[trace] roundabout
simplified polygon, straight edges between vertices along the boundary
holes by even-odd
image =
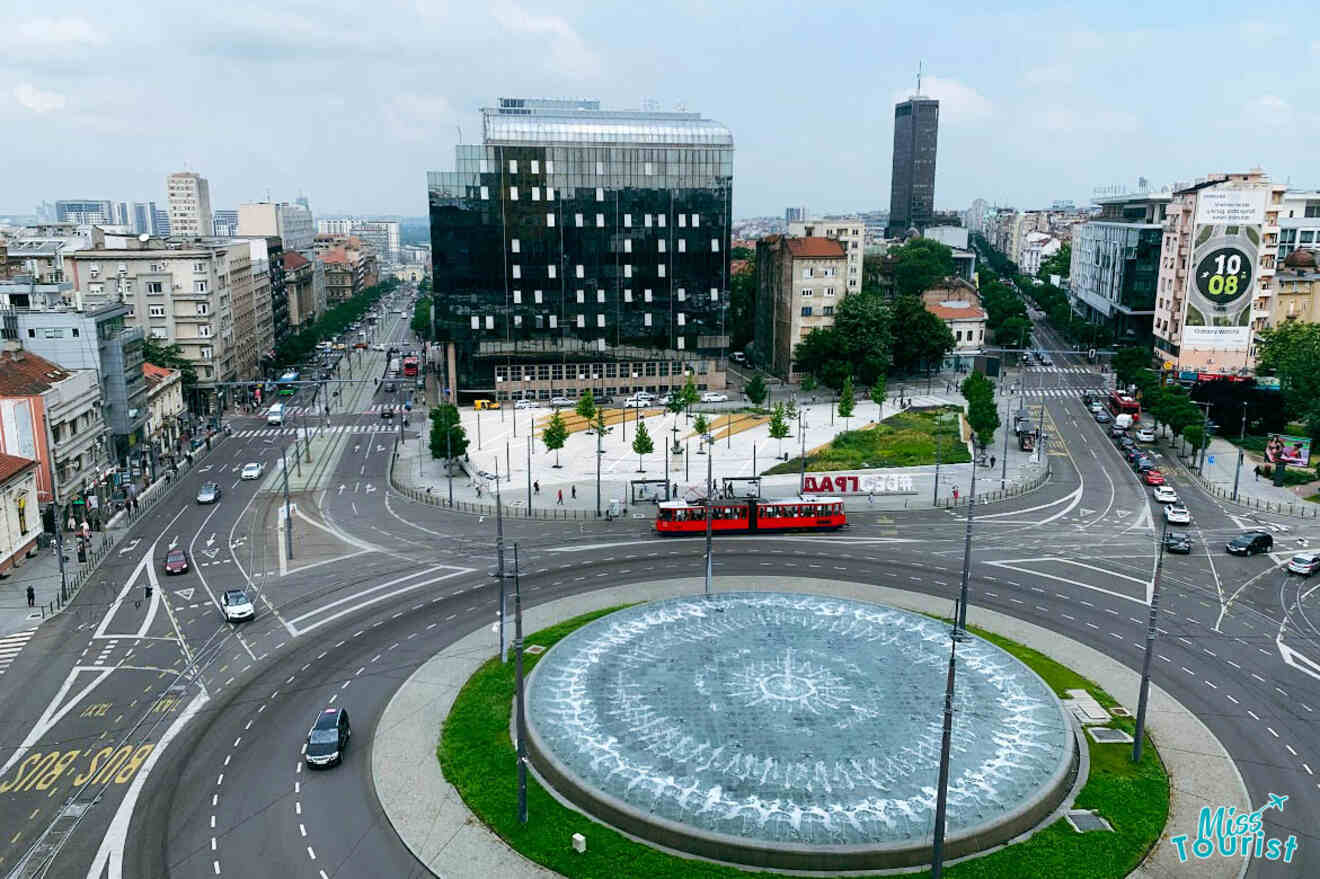
[[[919,864],[928,858],[942,720],[941,702],[949,646],[948,625],[928,617],[868,602],[799,593],[731,592],[654,602],[614,612],[571,633],[539,661],[528,683],[528,745],[534,765],[561,795],[607,823],[662,845],[719,860],[794,869],[872,869]],[[1002,842],[1031,828],[1063,801],[1075,776],[1077,752],[1072,724],[1058,699],[1037,675],[996,646],[973,636],[961,645],[949,799],[948,849],[955,857]]]

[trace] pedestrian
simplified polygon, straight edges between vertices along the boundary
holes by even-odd
[[[1259,481],[1261,470],[1260,466],[1256,465],[1254,468],[1254,475],[1255,481]]]
[[[35,590],[30,584],[26,589],[27,606],[32,609],[35,605]]]
[[[952,495],[955,505],[958,501],[959,497],[959,490],[957,485],[952,486]]]
[[[990,460],[990,467],[992,470],[995,466],[997,460],[995,455],[991,455]]]
[[[874,490],[868,492],[868,503],[872,505],[874,504]]]
[[[576,489],[575,485],[570,485],[571,494],[571,498],[576,500]]]
[[[557,505],[563,505],[564,501],[562,488],[557,491]]]
[[[534,481],[533,486],[535,494],[539,494],[539,481]]]

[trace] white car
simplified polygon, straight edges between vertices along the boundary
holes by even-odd
[[[1099,402],[1092,402],[1088,407],[1090,411],[1094,414],[1104,410],[1105,408],[1103,404]]]
[[[712,403],[727,402],[729,398],[726,394],[714,392],[707,392],[702,394],[701,398],[701,402],[706,403]]]
[[[1175,503],[1164,507],[1164,517],[1169,524],[1188,524],[1192,521],[1190,514],[1186,507],[1179,504]]]
[[[372,350],[384,352],[387,349],[383,343],[377,343],[372,346]]]
[[[1179,500],[1177,493],[1173,488],[1167,485],[1160,485],[1155,488],[1153,494],[1154,499],[1159,503],[1177,504]]]
[[[1320,552],[1312,551],[1305,551],[1293,555],[1287,566],[1288,571],[1304,576],[1308,576],[1320,569]]]
[[[645,398],[631,397],[624,400],[622,405],[624,409],[631,408],[643,408],[654,405],[653,401]]]
[[[223,615],[226,621],[231,622],[254,619],[255,609],[253,603],[242,589],[231,589],[224,592],[221,597],[221,607]]]
[[[531,409],[536,407],[535,401],[528,399],[520,399],[516,401],[514,409],[521,410]]]
[[[555,397],[550,400],[550,406],[555,407],[568,407],[576,405],[576,401],[566,397]]]
[[[1155,434],[1153,430],[1149,428],[1141,428],[1136,433],[1136,438],[1138,442],[1151,443],[1155,441]]]
[[[244,480],[260,479],[264,473],[264,466],[259,462],[251,462],[244,465],[241,472],[240,477]]]

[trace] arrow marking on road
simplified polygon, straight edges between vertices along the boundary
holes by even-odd
[[[187,588],[175,590],[175,593],[185,600],[191,600],[195,592],[194,588],[190,587]]]
[[[342,495],[346,487],[343,483],[338,487],[338,491],[337,493]]]
[[[118,551],[121,556],[129,553],[141,542],[141,538],[133,538],[129,545]],[[175,544],[171,544],[172,549]]]
[[[371,493],[376,490],[374,485],[368,484],[365,489],[365,493]]]

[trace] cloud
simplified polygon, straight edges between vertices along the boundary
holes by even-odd
[[[64,95],[54,92],[42,91],[28,83],[22,83],[15,87],[12,93],[20,105],[36,113],[46,113],[63,109],[67,103]]]
[[[538,38],[538,50],[549,49],[547,64],[553,72],[577,78],[585,78],[599,75],[602,67],[600,60],[590,49],[574,28],[564,19],[555,15],[533,13],[511,2],[501,2],[493,8],[492,13],[497,23],[513,34]]]
[[[1030,86],[1043,86],[1056,87],[1071,84],[1075,77],[1075,70],[1070,64],[1052,64],[1029,69],[1023,76],[1023,84]]]
[[[87,45],[104,43],[104,36],[93,28],[91,24],[84,19],[71,17],[29,19],[18,26],[19,43],[51,46],[62,45]]]
[[[955,80],[926,75],[921,78],[922,94],[940,100],[940,125],[985,119],[993,114],[993,107],[990,101],[975,90]],[[911,97],[908,92],[895,93],[894,104]]]
[[[458,122],[458,117],[449,101],[445,97],[401,93],[393,96],[384,104],[383,112],[387,130],[403,141],[418,141],[448,138],[450,130]]]
[[[1054,105],[1030,111],[1030,119],[1037,128],[1056,133],[1094,133],[1115,134],[1135,131],[1139,125],[1137,117],[1131,113],[1094,107],[1089,108],[1084,111],[1070,106]]]

